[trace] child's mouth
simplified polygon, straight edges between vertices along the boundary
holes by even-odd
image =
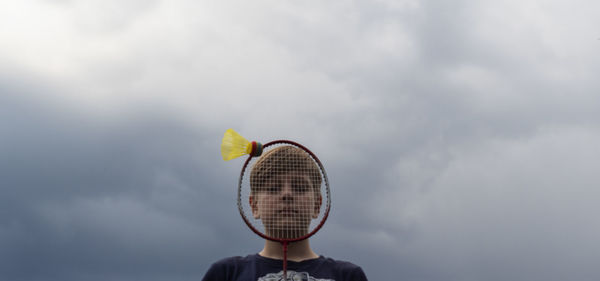
[[[283,208],[285,209],[281,209],[277,212],[280,214],[287,215],[292,215],[297,213],[297,211],[293,209],[289,208]]]

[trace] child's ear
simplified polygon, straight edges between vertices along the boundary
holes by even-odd
[[[260,216],[258,211],[257,200],[254,200],[254,196],[250,195],[249,198],[249,204],[250,204],[254,219],[260,219]]]
[[[320,212],[320,208],[322,204],[322,198],[321,194],[319,194],[315,201],[315,204],[312,217],[314,219],[318,218]]]

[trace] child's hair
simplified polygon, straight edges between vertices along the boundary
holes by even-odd
[[[306,173],[310,180],[315,193],[320,193],[320,186],[322,180],[320,170],[315,162],[309,154],[301,149],[293,146],[286,145],[275,148],[267,152],[256,161],[251,171],[250,178],[251,193],[253,194],[264,188],[271,178],[285,173],[297,171]]]

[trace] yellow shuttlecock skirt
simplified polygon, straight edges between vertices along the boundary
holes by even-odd
[[[221,153],[224,160],[226,161],[248,154],[252,156],[259,156],[262,152],[262,144],[255,142],[251,142],[247,140],[232,129],[228,129],[225,133],[222,141],[221,148]]]

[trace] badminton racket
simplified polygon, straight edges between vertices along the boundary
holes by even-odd
[[[287,281],[287,248],[288,244],[306,239],[315,234],[324,224],[329,214],[331,202],[329,184],[325,170],[322,164],[315,154],[301,144],[288,140],[276,140],[263,145],[257,142],[250,142],[229,128],[224,135],[221,150],[223,159],[228,160],[245,155],[249,155],[241,169],[238,185],[237,205],[242,219],[253,232],[265,239],[281,243],[283,251],[283,278]]]

